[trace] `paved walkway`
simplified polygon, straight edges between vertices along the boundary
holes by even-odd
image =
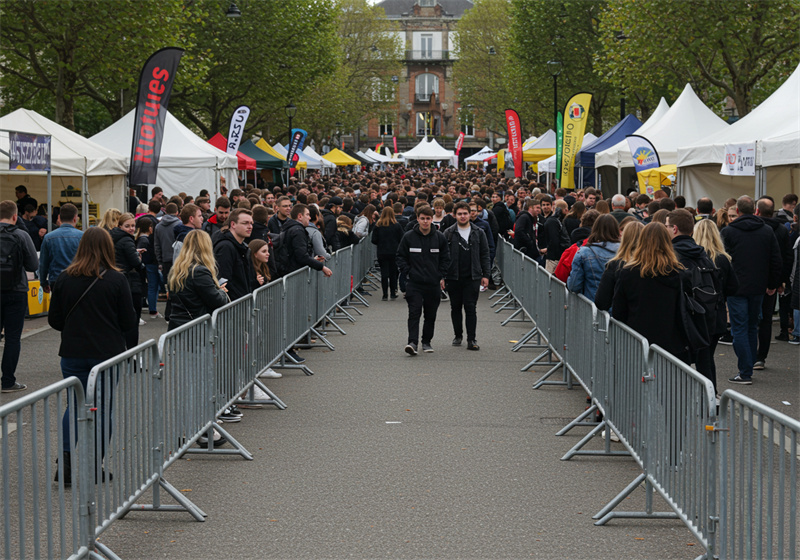
[[[631,458],[577,458],[566,463],[558,460],[585,432],[584,428],[560,438],[553,434],[586,407],[584,392],[550,386],[534,392],[531,387],[538,374],[518,370],[533,357],[532,351],[510,352],[511,343],[529,329],[528,323],[499,326],[507,314],[490,311],[486,292],[480,299],[478,334],[481,352],[452,347],[448,301],[440,307],[433,354],[404,355],[406,309],[404,300],[381,302],[369,297],[371,306],[355,324],[342,323],[348,335],[331,334],[337,351],[317,349],[302,352],[316,375],[307,377],[295,371],[267,384],[288,404],[288,410],[247,410],[242,423],[225,425],[254,455],[254,462],[235,457],[188,456],[167,470],[166,477],[209,515],[202,524],[183,513],[134,512],[113,524],[100,540],[123,558],[217,559],[222,558],[458,558],[693,559],[703,550],[680,521],[615,520],[605,527],[594,527],[591,517],[640,472]],[[760,381],[743,391],[797,417],[797,348],[780,342]],[[58,333],[47,329],[25,339],[19,379],[35,389],[61,378],[57,360]],[[142,339],[158,336],[166,327],[160,320],[142,328]],[[720,373],[733,364],[729,347],[720,349]],[[626,501],[626,510],[644,506],[643,489]],[[657,498],[656,508],[666,509]]]

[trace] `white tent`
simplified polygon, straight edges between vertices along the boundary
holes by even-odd
[[[544,134],[532,141],[526,141],[523,145],[523,152],[538,149],[555,149],[556,145],[556,132],[549,128]]]
[[[364,152],[364,155],[372,159],[381,163],[387,163],[390,159],[389,157],[374,151],[371,148]]]
[[[454,155],[453,151],[442,148],[435,139],[422,139],[419,144],[410,150],[402,154],[406,160],[450,160]]]
[[[537,140],[537,136],[531,136],[523,142],[523,150],[530,146],[529,145]]]
[[[299,162],[305,162],[307,169],[322,169],[326,166],[317,155],[311,155],[304,150],[301,150],[297,152]],[[285,158],[288,156],[288,152],[287,148],[279,143],[276,143],[272,148]]]
[[[800,191],[800,170],[797,166],[800,161],[800,78],[800,65],[789,78],[767,99],[749,113],[725,129],[706,136],[696,142],[684,144],[678,151],[678,166],[680,170],[681,192],[691,201],[704,196],[710,196],[719,206],[726,198],[748,195],[770,194],[778,200],[786,193]],[[736,177],[721,175],[720,170],[724,159],[726,144],[755,143],[756,149],[757,177]]]
[[[337,165],[323,158],[310,146],[306,146],[302,151],[303,155],[304,155],[309,159],[305,160],[308,162],[316,160],[320,165],[322,169],[335,169]]]
[[[61,199],[60,192],[70,186],[86,195],[81,197],[84,204],[94,203],[98,205],[97,212],[99,219],[106,209],[113,207],[126,211],[125,198],[127,194],[125,177],[128,171],[125,157],[119,153],[96,143],[30,110],[19,109],[0,118],[0,129],[51,136],[52,203],[56,206]],[[46,176],[39,172],[2,171],[0,175],[0,195],[2,199],[15,200],[14,187],[21,184],[28,188],[29,194],[40,203],[45,203],[48,197]],[[0,148],[8,153],[9,147],[8,133],[0,135]],[[9,170],[9,160],[6,155],[0,154],[0,169]],[[85,205],[82,210],[85,215],[90,213],[91,208]],[[66,200],[80,206],[81,202],[74,199]],[[84,226],[89,222],[84,220]]]
[[[356,153],[358,156],[366,160],[372,164],[376,164],[381,162],[380,161],[373,157],[359,150]]]
[[[546,173],[551,174],[556,173],[557,168],[556,161],[556,155],[552,156],[539,162],[538,167],[538,171],[541,173]],[[583,138],[582,142],[582,146],[587,145],[597,139],[597,136],[591,133],[586,133]]]
[[[183,192],[196,196],[202,188],[217,194],[220,177],[225,177],[227,185],[238,185],[237,171],[238,165],[236,156],[229,155],[210,144],[195,134],[167,111],[164,128],[164,134],[157,176],[156,185],[162,188],[167,197]],[[135,110],[132,110],[112,125],[90,138],[101,145],[124,154],[126,165],[129,161],[134,128]]]
[[[484,146],[481,150],[463,160],[465,165],[469,162],[476,162],[481,165],[487,158],[496,156],[497,154],[495,151],[491,150],[488,146]]]

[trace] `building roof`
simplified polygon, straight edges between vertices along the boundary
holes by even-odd
[[[384,0],[376,5],[384,10],[388,18],[397,18],[406,15],[411,15],[413,6],[417,3],[417,0]],[[444,11],[444,15],[451,17],[459,18],[468,10],[474,6],[472,0],[437,0],[437,4],[441,5]]]

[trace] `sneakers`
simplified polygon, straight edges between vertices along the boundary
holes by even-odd
[[[433,353],[434,351],[432,347],[429,343],[422,343],[422,346],[423,352],[428,353]]]
[[[164,317],[163,315],[158,312],[154,313],[156,314],[150,314],[150,319],[152,320],[159,319],[163,319]]]
[[[381,299],[381,301],[388,301],[388,297],[387,295],[383,295]]]
[[[27,385],[21,384],[17,382],[13,386],[6,388],[1,388],[0,392],[5,393],[9,393],[23,391],[27,389]]]
[[[243,414],[235,407],[229,407],[217,418],[226,423],[236,423],[241,421]]]
[[[745,385],[752,385],[752,379],[750,378],[745,378],[740,375],[736,375],[735,377],[729,379],[729,382],[736,384]]]
[[[725,345],[729,345],[729,346],[733,344],[733,339],[732,334],[729,330],[719,339],[718,343],[721,344]]]
[[[609,437],[610,441],[620,442],[620,440],[618,436],[615,432],[611,431]],[[604,439],[606,438],[606,430],[601,431],[601,438]]]
[[[479,290],[480,292],[484,292],[487,291],[487,287],[481,286],[480,286]]]
[[[765,362],[762,360],[760,360],[755,362],[753,366],[753,370],[764,370],[765,368]]]
[[[276,371],[271,368],[267,368],[266,370],[259,375],[259,377],[264,378],[282,378],[282,374],[281,373]]]
[[[397,299],[398,297],[397,293],[395,292],[390,295],[390,298],[393,300]]]
[[[462,337],[460,336],[455,336],[452,342],[452,345],[455,346],[460,346],[462,343]]]
[[[417,351],[417,344],[413,342],[409,342],[405,347],[404,349],[406,353],[412,356],[416,356],[418,352]]]
[[[796,336],[789,338],[788,343],[794,345],[800,345],[800,337]]]
[[[467,345],[467,349],[473,351],[478,351],[480,348],[475,340],[471,340],[473,341],[468,341]]]
[[[226,443],[227,443],[227,439],[222,436],[217,430],[213,429],[213,443],[214,447],[220,447]],[[202,448],[209,448],[209,441],[207,435],[202,435],[197,441],[198,446]]]
[[[774,337],[775,340],[780,341],[788,341],[790,340],[789,335],[789,333],[785,331],[781,331],[779,334]]]
[[[146,324],[146,322],[142,319],[140,317],[139,322],[139,326],[147,325]]]
[[[289,357],[293,359],[296,363],[304,363],[305,359],[303,358],[293,350],[290,350],[286,352]]]

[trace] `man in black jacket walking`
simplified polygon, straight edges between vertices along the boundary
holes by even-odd
[[[433,352],[430,342],[434,335],[434,329],[437,311],[441,300],[441,289],[444,283],[444,278],[450,264],[450,258],[447,240],[441,232],[432,227],[433,211],[430,206],[422,205],[416,210],[417,224],[412,229],[404,234],[397,251],[397,262],[399,270],[407,275],[406,296],[409,311],[408,320],[408,343],[404,350],[411,356],[417,355],[420,318],[424,310],[424,322],[422,332],[422,348],[424,352]]]
[[[226,289],[232,302],[251,293],[250,282],[255,276],[249,249],[243,241],[250,236],[253,224],[251,211],[243,208],[237,208],[231,212],[229,220],[229,230],[222,233],[214,246],[214,254],[219,272],[220,284],[224,283],[223,279],[227,280]]]
[[[449,250],[451,257],[450,265],[445,277],[446,288],[450,298],[451,316],[454,332],[453,346],[460,346],[463,338],[463,330],[462,307],[466,316],[467,350],[479,350],[476,339],[477,314],[476,305],[481,288],[488,286],[491,262],[488,242],[484,231],[470,221],[472,203],[458,202],[455,207],[456,224],[446,229],[444,234],[449,244]]]
[[[728,380],[733,383],[747,385],[752,384],[753,365],[756,360],[759,317],[764,296],[774,294],[779,285],[782,263],[777,241],[771,228],[765,224],[763,220],[754,215],[755,205],[753,199],[747,196],[741,196],[737,201],[736,209],[738,217],[722,230],[721,234],[727,253],[731,255],[733,268],[739,287],[735,295],[729,296],[727,300],[733,338],[733,345],[738,361],[738,374]]]

